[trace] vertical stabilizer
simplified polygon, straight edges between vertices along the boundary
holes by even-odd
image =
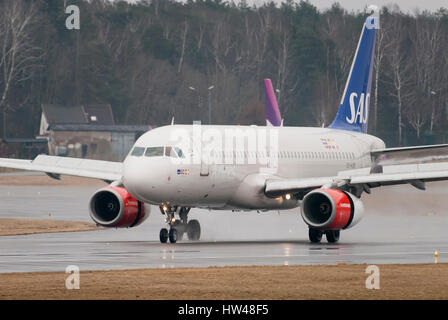
[[[361,132],[366,133],[367,131],[371,89],[376,37],[377,30],[379,27],[379,16],[369,16],[365,21],[352,64],[345,88],[336,117],[329,128]]]
[[[281,126],[283,125],[283,121],[279,110],[276,98],[273,88],[272,83],[270,79],[264,79],[265,85],[266,107],[266,119],[267,125],[276,126]]]

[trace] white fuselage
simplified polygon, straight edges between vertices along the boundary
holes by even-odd
[[[184,155],[183,160],[164,155],[152,156],[129,154],[124,162],[123,183],[127,190],[140,201],[157,205],[168,204],[179,206],[225,209],[258,210],[286,209],[298,206],[298,199],[270,198],[265,196],[264,189],[266,179],[284,178],[305,178],[337,175],[339,171],[371,166],[370,150],[385,148],[384,141],[371,135],[348,131],[320,128],[298,127],[215,126],[201,126],[187,125],[172,125],[158,128],[144,134],[136,142],[134,147],[144,148],[153,147],[180,147]],[[247,133],[253,131],[257,137],[262,137],[267,132],[264,146],[261,138],[257,138],[254,150],[253,145],[255,140],[250,140],[247,135],[241,148],[235,147],[230,152],[222,137],[228,137],[228,132],[243,132]],[[275,149],[275,161],[266,162],[263,156],[265,150],[271,154]],[[200,136],[199,142],[191,142],[194,138]]]

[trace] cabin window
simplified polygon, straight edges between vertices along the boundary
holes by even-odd
[[[185,157],[181,149],[177,147],[174,147],[174,149],[176,152],[179,158],[185,158]]]
[[[138,157],[142,156],[145,150],[145,148],[141,147],[136,147],[132,150],[131,155],[134,156]]]
[[[175,148],[169,147],[171,146],[166,146],[165,149],[165,156],[168,157],[177,158],[177,155],[174,149]]]
[[[145,156],[148,157],[160,157],[164,155],[164,147],[149,147],[146,149]]]

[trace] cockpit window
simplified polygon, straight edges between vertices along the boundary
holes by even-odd
[[[177,155],[174,149],[175,148],[169,147],[171,146],[166,146],[165,149],[165,156],[175,158],[177,158]]]
[[[176,151],[179,158],[185,158],[185,157],[181,149],[177,147],[174,147],[175,151]]]
[[[149,147],[146,149],[145,156],[148,157],[154,157],[163,156],[164,154],[164,147]]]
[[[145,148],[141,147],[136,147],[132,150],[131,154],[132,156],[136,156],[138,157],[142,156],[145,150]]]

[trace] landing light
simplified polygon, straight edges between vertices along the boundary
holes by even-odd
[[[172,218],[171,221],[173,224],[175,222],[175,218]]]
[[[291,198],[291,194],[286,194],[285,197],[286,200],[290,200]]]

